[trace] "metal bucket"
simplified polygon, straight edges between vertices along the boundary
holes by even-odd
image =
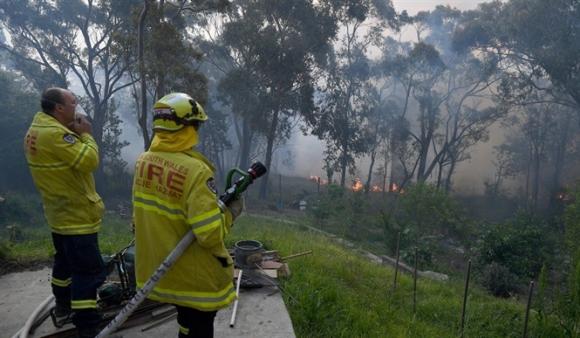
[[[254,240],[242,240],[235,243],[234,250],[234,258],[236,266],[242,269],[252,269],[256,268],[256,264],[261,262],[262,256],[262,252],[264,251],[262,243],[258,241]]]

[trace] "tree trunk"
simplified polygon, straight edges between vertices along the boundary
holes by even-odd
[[[252,147],[252,132],[249,123],[246,119],[243,119],[242,124],[242,130],[240,144],[240,161],[238,165],[242,170],[246,170],[250,165],[249,160],[250,162],[250,154]]]
[[[376,152],[374,149],[371,154],[371,162],[369,168],[367,179],[367,181],[365,185],[365,192],[368,196],[368,194],[371,189],[372,174],[375,161],[376,153]]]
[[[406,89],[405,101],[403,110],[402,115],[403,119],[405,117],[408,109],[408,105],[411,92],[413,86],[412,85],[412,77],[409,81],[409,83]]]
[[[382,180],[382,197],[384,198],[390,186],[390,183],[387,183],[388,170],[390,169],[388,165],[389,159],[389,150],[384,151],[384,170]]]
[[[528,156],[528,160],[526,174],[526,185],[525,189],[526,201],[526,208],[529,209],[529,205],[530,193],[529,195],[530,181],[531,164],[532,158],[532,149],[530,145],[530,147]]]
[[[445,180],[445,190],[448,194],[450,191],[452,186],[451,181],[452,183],[452,175],[453,175],[456,168],[457,162],[456,158],[455,156],[451,158],[451,163],[448,171],[447,176]]]
[[[327,184],[329,185],[333,184],[333,177],[334,171],[333,166],[329,163],[327,163],[326,171],[327,179]]]
[[[442,161],[439,161],[437,165],[438,165],[438,169],[437,178],[436,187],[438,190],[441,186],[442,176],[444,166],[443,165]]]
[[[138,32],[138,52],[140,85],[141,113],[140,111],[138,122],[141,129],[144,145],[144,151],[149,148],[151,140],[149,133],[147,122],[148,121],[147,116],[148,109],[147,104],[147,93],[144,54],[144,29],[146,16],[149,8],[149,0],[144,0],[144,5],[139,17]]]
[[[421,128],[420,151],[419,165],[417,173],[417,182],[425,182],[430,173],[426,173],[429,150],[434,131],[435,117],[435,113],[430,106],[422,107]],[[426,112],[427,116],[422,115]]]
[[[341,181],[340,185],[344,188],[345,187],[346,179],[347,159],[347,152],[345,148],[343,146],[343,149],[341,159]]]
[[[561,179],[562,173],[565,165],[566,155],[566,147],[568,143],[569,139],[571,117],[568,113],[563,124],[563,129],[561,134],[556,143],[554,167],[554,171],[552,179],[552,186],[550,190],[551,194],[550,199],[550,209],[554,209],[555,195],[560,191]]]
[[[533,165],[533,176],[534,178],[532,186],[532,207],[534,212],[537,210],[538,204],[539,189],[540,173],[540,152],[537,148],[535,151]]]
[[[261,183],[260,190],[260,199],[266,199],[267,197],[268,181],[269,175],[273,154],[273,147],[276,137],[277,133],[276,133],[278,122],[279,111],[277,111],[273,114],[269,132],[268,133],[267,138],[266,161],[265,165],[268,171],[264,176]]]
[[[93,112],[92,129],[93,133],[92,135],[96,142],[99,148],[100,165],[97,168],[95,172],[95,178],[97,185],[102,186],[104,182],[104,172],[103,157],[104,153],[103,140],[103,135],[106,117],[106,103],[100,102],[97,99],[93,101],[93,105],[94,109]],[[102,107],[104,103],[105,107]]]

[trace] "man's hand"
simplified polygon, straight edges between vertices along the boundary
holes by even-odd
[[[92,126],[91,124],[86,117],[82,115],[78,115],[75,119],[69,126],[70,129],[76,133],[80,135],[84,133],[87,133],[92,135]]]
[[[237,199],[231,202],[230,203],[227,207],[231,214],[232,214],[233,220],[240,216],[240,215],[243,211],[244,207],[244,199],[242,196]]]

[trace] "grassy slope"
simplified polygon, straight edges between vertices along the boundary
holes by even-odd
[[[443,283],[419,279],[417,298],[417,315],[412,315],[412,279],[404,274],[396,291],[392,293],[393,270],[373,263],[324,237],[299,227],[260,218],[245,217],[238,222],[232,234],[230,242],[240,238],[261,240],[269,248],[275,248],[285,255],[312,249],[314,255],[293,259],[290,263],[293,276],[283,284],[285,298],[298,337],[454,337],[458,335],[463,289],[463,281],[454,281]],[[469,295],[465,337],[521,337],[523,327],[524,307],[517,302],[496,299],[487,295],[481,290],[475,289]]]
[[[289,261],[293,277],[283,282],[284,296],[298,337],[457,337],[462,299],[462,281],[451,281],[446,283],[434,282],[422,279],[418,281],[417,310],[416,316],[412,315],[412,279],[405,275],[400,278],[400,286],[392,293],[393,270],[373,263],[324,237],[297,226],[271,220],[246,216],[238,221],[228,239],[230,246],[238,239],[258,239],[269,249],[279,250],[282,256],[311,249],[314,254]],[[468,304],[466,337],[521,337],[524,309],[522,305],[513,301],[499,300],[486,295],[481,290],[475,289],[470,292]],[[10,246],[10,255],[22,261],[39,260],[48,260],[53,249],[47,229],[26,232],[27,241]],[[127,222],[116,219],[107,219],[102,229],[100,239],[102,252],[111,253],[123,247],[131,238]]]

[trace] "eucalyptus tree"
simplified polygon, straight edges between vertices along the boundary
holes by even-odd
[[[19,76],[15,73],[4,70],[0,70],[0,102],[3,102],[0,106],[0,173],[0,191],[19,190],[34,190],[34,186],[28,171],[23,152],[17,150],[22,148],[22,141],[37,106],[37,93],[31,93],[26,82]]]
[[[533,0],[512,0],[505,2],[498,1],[480,5],[478,9],[466,14],[454,37],[454,45],[457,50],[492,54],[502,59],[502,68],[512,77],[506,78],[502,86],[504,99],[517,104],[529,104],[545,101],[547,94],[550,101],[569,106],[580,114],[580,43],[580,2],[576,0],[557,0],[553,1]]]
[[[12,41],[0,44],[0,48],[9,52],[15,62],[16,68],[40,90],[51,85],[67,87],[71,76],[80,82],[84,92],[81,96],[86,97],[81,102],[85,110],[92,118],[94,138],[99,145],[103,145],[103,136],[106,123],[112,113],[110,107],[112,96],[132,83],[124,80],[128,67],[113,50],[126,47],[116,44],[115,34],[125,22],[126,18],[119,16],[114,7],[116,2],[109,0],[90,0],[86,1],[76,0],[40,1],[7,0],[0,2],[0,18]]]
[[[128,74],[133,84],[131,93],[137,106],[137,118],[145,148],[149,146],[152,136],[149,132],[150,122],[148,98],[155,100],[172,91],[186,92],[205,106],[207,99],[207,77],[199,70],[204,52],[196,45],[200,34],[197,28],[204,24],[206,14],[215,11],[222,11],[228,6],[226,1],[174,1],[132,0],[117,3],[117,10],[132,20],[116,36],[119,44],[129,47],[118,52],[124,57],[125,63],[130,66]]]
[[[340,173],[340,186],[345,186],[348,169],[354,170],[355,157],[363,155],[368,149],[368,136],[364,127],[366,123],[367,104],[364,83],[369,77],[369,70],[367,60],[363,53],[359,51],[357,61],[351,60],[351,68],[344,68],[334,62],[330,63],[330,70],[323,85],[322,94],[319,105],[318,115],[312,124],[312,133],[326,142],[326,161],[335,160]]]
[[[366,104],[362,107],[367,111],[366,118],[366,122],[363,128],[365,132],[368,146],[368,154],[370,158],[370,162],[365,187],[365,193],[371,192],[371,184],[373,180],[373,171],[378,160],[382,153],[385,160],[381,173],[383,178],[381,191],[386,190],[387,185],[386,181],[387,171],[386,173],[387,166],[388,154],[391,148],[390,142],[393,128],[393,122],[398,110],[398,106],[396,102],[385,98],[385,90],[384,86],[379,87],[368,85],[366,91]]]
[[[225,183],[226,167],[229,163],[224,157],[226,150],[230,149],[233,146],[227,136],[229,125],[227,122],[227,115],[216,102],[208,101],[205,108],[205,109],[211,117],[204,124],[204,125],[200,130],[200,142],[198,146],[199,149],[216,167],[218,182]]]
[[[225,23],[222,37],[224,45],[231,54],[243,55],[241,64],[226,75],[222,88],[225,89],[230,101],[242,108],[250,122],[250,127],[262,134],[266,138],[265,164],[268,170],[271,166],[274,146],[278,139],[288,139],[292,117],[313,111],[313,90],[311,72],[315,64],[324,60],[324,55],[327,51],[329,41],[335,34],[336,26],[328,14],[324,2],[319,3],[309,0],[287,1],[241,0],[233,2],[231,14],[235,19]],[[261,182],[260,195],[264,199],[267,193],[268,177],[266,176]]]
[[[388,38],[383,49],[390,51],[395,51],[395,55],[386,53],[382,63],[383,72],[400,84],[403,88],[399,92],[402,109],[398,116],[407,121],[406,142],[411,142],[415,145],[410,147],[393,140],[393,153],[404,154],[406,159],[398,159],[404,163],[405,170],[410,169],[418,181],[426,181],[435,171],[437,186],[450,190],[453,175],[459,162],[469,158],[469,149],[476,144],[487,140],[489,127],[507,113],[504,107],[495,105],[492,101],[492,90],[502,78],[497,71],[497,59],[492,57],[479,57],[456,52],[451,47],[450,40],[461,19],[461,13],[448,7],[439,6],[432,12],[421,12],[411,20],[422,30],[417,34],[421,41],[414,44],[412,48]],[[396,147],[416,151],[416,163],[411,162],[407,152],[396,151]]]
[[[579,157],[580,138],[578,131],[577,117],[572,109],[565,109],[553,103],[544,103],[520,107],[509,119],[508,123],[512,131],[503,144],[497,147],[497,172],[502,172],[509,177],[514,177],[523,181],[523,196],[530,211],[535,212],[546,207],[555,209],[558,195],[563,192],[562,182],[563,182],[565,169],[578,165]]]
[[[383,31],[388,27],[395,28],[397,23],[397,16],[390,2],[369,1],[333,1],[329,4],[332,15],[341,29],[334,42],[334,51],[324,71],[324,76],[319,78],[318,87],[321,94],[318,100],[319,109],[306,119],[313,134],[326,141],[325,161],[327,170],[336,166],[340,172],[340,185],[345,186],[348,168],[352,173],[355,168],[355,158],[364,154],[369,150],[368,134],[365,130],[366,114],[375,107],[367,105],[372,101],[366,89],[371,80],[370,61],[368,55],[370,47],[379,45]],[[333,165],[328,164],[335,161]]]
[[[446,96],[437,90],[436,86],[446,70],[446,66],[442,60],[438,51],[431,45],[418,41],[407,54],[393,56],[389,54],[384,62],[385,73],[400,81],[405,91],[403,108],[399,115],[400,119],[409,119],[409,101],[413,98],[418,105],[417,119],[418,125],[418,131],[413,130],[412,125],[407,123],[409,129],[405,132],[416,145],[417,153],[417,159],[414,172],[418,181],[423,181],[430,175],[427,164],[429,152],[441,121],[440,116],[441,105],[445,102]]]
[[[553,197],[560,188],[562,171],[570,157],[564,155],[567,151],[568,145],[574,143],[573,133],[569,122],[576,120],[570,116],[571,111],[580,116],[580,38],[580,2],[563,0],[548,2],[536,0],[512,0],[505,2],[495,2],[481,5],[477,10],[466,13],[454,36],[454,46],[456,50],[477,55],[488,55],[498,59],[498,71],[502,71],[502,80],[497,91],[498,96],[506,105],[521,106],[524,111],[529,111],[528,105],[551,105],[550,113],[559,116],[553,116],[553,122],[559,127],[548,133],[548,145],[546,150],[550,155],[549,167],[553,165],[553,173],[549,189]],[[526,191],[532,191],[532,202],[537,200],[537,192],[534,193],[535,179],[531,179],[531,187]],[[529,155],[527,164],[534,163],[533,156]],[[526,174],[526,182],[530,182],[530,174]],[[527,172],[534,172],[532,167]]]

